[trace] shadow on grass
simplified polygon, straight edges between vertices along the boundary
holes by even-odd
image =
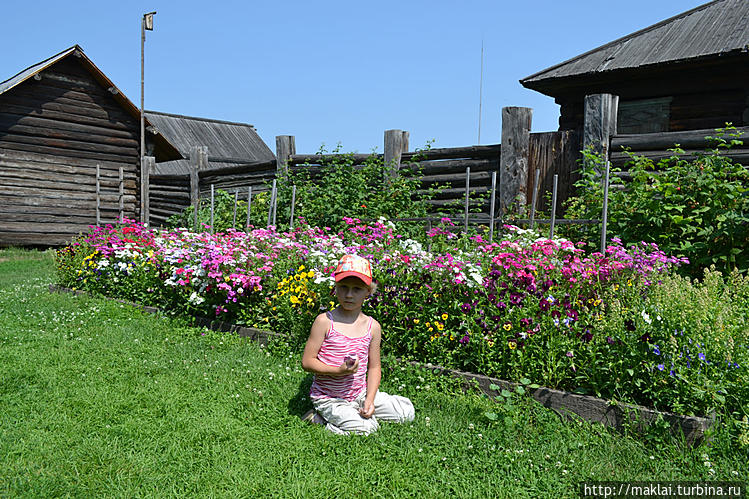
[[[289,415],[300,417],[309,410],[312,406],[309,395],[311,386],[313,379],[313,374],[309,374],[303,378],[299,385],[297,392],[289,401],[287,406]]]

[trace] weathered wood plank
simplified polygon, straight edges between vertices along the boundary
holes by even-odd
[[[120,166],[124,168],[126,173],[131,172],[133,173],[137,171],[137,162],[130,159],[126,161],[120,159],[113,161],[92,158],[72,157],[68,156],[62,157],[58,154],[42,152],[38,152],[30,150],[4,149],[0,146],[0,161],[14,161],[33,162],[41,164],[56,164],[68,166],[73,166],[94,167],[98,164],[105,170],[110,169],[117,172]]]
[[[586,95],[584,101],[584,117],[583,148],[591,148],[605,158],[608,157],[610,140],[611,135],[616,135],[618,101],[618,97],[610,94],[595,94],[591,95]]]
[[[635,151],[658,150],[664,151],[669,148],[673,148],[675,144],[679,144],[683,149],[705,149],[710,145],[704,138],[708,136],[714,137],[717,135],[715,129],[703,129],[701,130],[693,130],[681,132],[667,132],[643,134],[622,134],[611,137],[611,149],[612,153],[620,151],[622,147],[628,147]],[[736,132],[741,133],[739,140],[743,140],[745,144],[749,144],[749,127],[739,127]]]
[[[500,159],[499,177],[500,187],[500,214],[507,214],[510,206],[517,201],[519,206],[527,206],[527,194],[530,132],[532,116],[532,109],[519,107],[503,107],[502,112],[502,145]]]
[[[137,154],[120,155],[97,152],[46,145],[36,145],[32,143],[27,143],[11,141],[4,142],[0,139],[0,149],[13,150],[26,152],[61,156],[80,159],[86,159],[106,161],[117,163],[130,163],[137,160]]]
[[[7,141],[48,146],[87,151],[101,151],[106,153],[126,155],[137,153],[137,141],[130,139],[125,139],[85,133],[72,132],[64,130],[35,127],[20,125],[13,125],[5,129],[4,135],[0,137],[0,144]]]
[[[463,201],[465,196],[465,187],[460,188],[452,188],[442,189],[433,193],[432,199],[454,199],[459,201]],[[473,186],[473,181],[471,178],[471,183],[469,184],[471,195],[481,195],[489,193],[491,187],[485,186]],[[423,195],[429,191],[423,190],[417,190],[416,192]]]
[[[296,154],[295,137],[288,135],[280,135],[275,137],[276,143],[276,171],[282,173],[287,170],[289,160],[292,155]]]

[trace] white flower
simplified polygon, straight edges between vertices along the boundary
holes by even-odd
[[[644,309],[641,314],[641,315],[643,319],[647,324],[651,324],[652,322],[652,321],[649,315]]]

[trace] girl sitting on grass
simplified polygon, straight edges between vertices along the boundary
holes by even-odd
[[[313,324],[302,357],[302,369],[315,374],[310,394],[314,408],[303,416],[304,420],[326,425],[327,429],[336,434],[368,434],[378,429],[377,419],[400,422],[414,420],[414,406],[408,398],[386,394],[378,390],[381,380],[381,363],[380,359],[381,325],[361,311],[365,299],[375,291],[370,262],[364,258],[354,255],[345,255],[339,262],[335,272],[335,294],[339,304],[333,311],[318,315]]]

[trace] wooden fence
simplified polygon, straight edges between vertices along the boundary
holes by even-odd
[[[502,144],[408,151],[409,133],[401,130],[385,131],[385,153],[376,156],[391,168],[419,171],[422,194],[433,187],[442,186],[429,201],[433,214],[461,214],[465,199],[466,171],[470,171],[469,183],[471,211],[489,219],[491,172],[498,172],[498,186],[495,201],[497,208],[495,216],[500,217],[511,209],[529,212],[531,199],[537,197],[535,210],[552,211],[549,201],[554,175],[558,178],[556,210],[557,217],[562,218],[565,200],[574,193],[574,184],[579,178],[580,149],[591,147],[609,160],[613,167],[622,167],[629,157],[621,150],[626,147],[633,153],[656,159],[669,156],[667,149],[679,144],[686,151],[685,158],[689,159],[709,145],[704,137],[716,135],[714,130],[704,130],[627,135],[616,134],[618,97],[607,94],[595,94],[585,98],[585,121],[582,131],[567,130],[554,132],[530,133],[532,111],[527,108],[504,108],[502,112]],[[294,136],[277,136],[276,141],[276,161],[248,164],[217,170],[206,170],[208,153],[204,148],[195,148],[190,157],[192,176],[162,175],[151,177],[150,208],[152,223],[161,224],[172,214],[177,213],[210,192],[210,186],[233,193],[237,192],[243,200],[249,186],[254,193],[262,192],[281,170],[288,168],[292,170],[307,169],[313,178],[320,171],[321,163],[334,155],[296,154]],[[738,162],[749,166],[749,127],[738,129],[747,145],[735,147],[725,153]],[[370,154],[353,154],[354,164],[359,164],[370,158]],[[629,174],[626,170],[617,174],[626,181]],[[533,192],[537,172],[539,181]]]
[[[530,108],[504,108],[503,112],[502,135],[505,142],[514,146],[504,148],[499,144],[408,151],[409,133],[401,130],[389,130],[385,132],[385,152],[376,156],[393,170],[407,169],[420,172],[420,193],[426,193],[431,188],[441,186],[428,201],[434,214],[457,214],[463,211],[468,170],[469,172],[470,209],[489,218],[492,171],[499,174],[496,198],[497,214],[506,211],[517,199],[522,207],[527,205],[532,196],[534,178],[533,171],[540,170],[539,192],[550,191],[553,174],[559,174],[559,207],[569,194],[575,178],[575,155],[579,149],[579,135],[571,131],[536,133],[530,133],[531,113]],[[276,141],[276,161],[248,164],[217,170],[206,170],[209,151],[202,147],[195,147],[190,157],[192,183],[188,175],[151,175],[149,182],[149,217],[152,224],[160,225],[171,215],[179,212],[210,192],[210,186],[243,196],[251,185],[253,193],[262,192],[279,171],[287,168],[293,171],[303,168],[310,171],[312,178],[320,171],[322,162],[335,155],[296,154],[294,136],[277,136]],[[360,164],[373,155],[353,154],[354,165]],[[545,196],[539,195],[538,208],[547,208]]]

